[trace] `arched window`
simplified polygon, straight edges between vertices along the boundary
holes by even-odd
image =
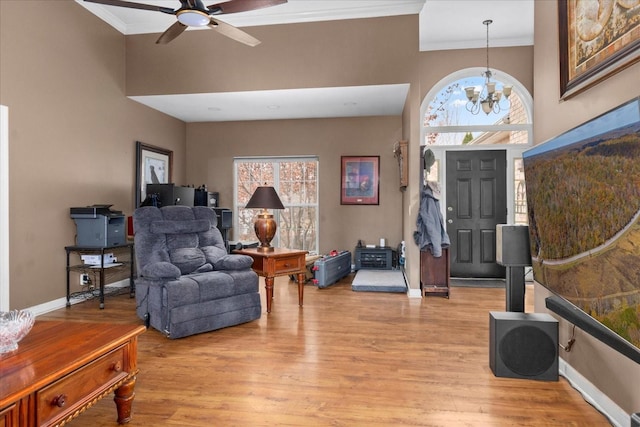
[[[486,114],[480,106],[478,100],[475,104],[468,100],[467,90],[481,92],[486,81],[482,74],[486,70],[481,68],[470,68],[451,74],[434,86],[424,99],[423,106],[423,115],[424,145],[472,145],[525,144],[530,143],[531,123],[531,96],[521,84],[506,73],[496,72],[492,74],[491,82],[495,83],[496,92],[503,93],[506,86],[512,89],[509,97],[502,95],[497,107]]]

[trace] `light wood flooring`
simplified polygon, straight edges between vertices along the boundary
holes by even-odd
[[[285,277],[276,279],[272,314],[265,313],[263,281],[260,288],[263,306],[263,316],[254,322],[177,340],[170,340],[150,328],[139,339],[139,369],[132,426],[500,426],[609,426],[607,419],[583,399],[564,378],[554,382],[494,377],[489,365],[489,311],[504,311],[505,289],[453,287],[449,299],[436,296],[423,299],[410,299],[404,294],[352,292],[350,275],[334,286],[322,290],[310,285],[305,286],[304,308],[297,308],[297,286]],[[105,309],[99,310],[96,299],[38,317],[75,321],[140,323],[134,313],[135,301],[126,294],[107,297]],[[115,406],[111,398],[105,398],[71,422],[68,426],[116,426]],[[527,312],[532,312],[532,287],[528,285],[526,297]]]

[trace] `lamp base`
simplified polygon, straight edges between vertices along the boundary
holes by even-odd
[[[265,210],[261,213],[257,215],[254,224],[254,230],[259,241],[260,241],[260,245],[256,250],[260,252],[270,252],[274,250],[270,243],[276,233],[277,225],[272,215]]]

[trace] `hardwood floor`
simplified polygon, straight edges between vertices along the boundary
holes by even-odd
[[[608,426],[608,420],[589,404],[562,378],[557,382],[498,378],[493,375],[488,362],[489,311],[504,311],[504,289],[452,287],[450,298],[408,299],[405,294],[352,292],[350,275],[334,286],[322,290],[310,285],[305,286],[304,308],[298,309],[296,284],[285,277],[276,279],[272,312],[266,315],[262,280],[263,315],[258,321],[178,340],[170,340],[151,328],[139,340],[139,368],[132,426],[402,426]],[[96,299],[43,315],[39,318],[108,322],[140,323],[134,314],[135,302],[128,294],[106,297],[105,310],[99,310]],[[115,404],[106,398],[71,422],[69,426],[116,426]],[[527,312],[532,312],[533,288],[528,285],[526,297]]]

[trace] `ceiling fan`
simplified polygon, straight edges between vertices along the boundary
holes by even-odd
[[[83,0],[87,2],[98,3],[106,5],[146,10],[156,11],[177,16],[177,21],[168,28],[155,43],[160,44],[167,44],[181,34],[188,27],[204,27],[213,29],[234,40],[252,47],[258,45],[260,41],[243,31],[222,21],[215,19],[213,15],[229,14],[254,10],[284,4],[288,0],[230,0],[226,2],[205,6],[202,0],[178,0],[181,4],[180,8],[174,9],[161,6],[118,0]]]

